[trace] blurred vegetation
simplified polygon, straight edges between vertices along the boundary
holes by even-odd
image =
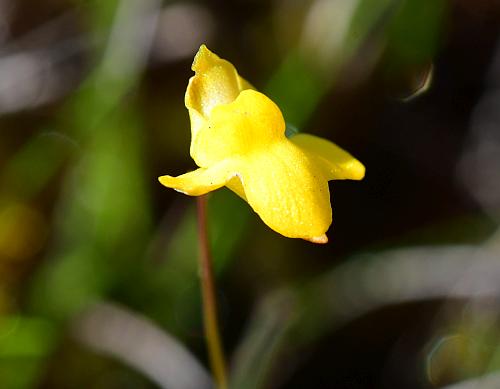
[[[331,182],[334,221],[326,247],[287,239],[268,229],[243,201],[225,188],[212,194],[209,201],[210,234],[218,281],[223,337],[231,365],[231,388],[436,388],[485,375],[484,387],[500,388],[500,338],[499,327],[500,275],[498,222],[500,215],[500,5],[496,1],[437,0],[177,1],[144,0],[72,1],[0,0],[0,335],[0,388],[210,388],[203,340],[197,266],[196,218],[193,199],[159,186],[157,176],[180,173],[195,167],[189,156],[190,124],[183,100],[193,56],[201,43],[232,62],[243,76],[274,99],[281,108],[290,128],[322,135],[350,151],[367,166],[367,176],[361,183]]]

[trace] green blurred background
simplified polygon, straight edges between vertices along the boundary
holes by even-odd
[[[330,139],[351,152],[368,167],[363,182],[330,182],[334,220],[326,247],[285,238],[267,228],[242,200],[224,188],[209,198],[210,233],[218,280],[222,334],[229,359],[231,388],[439,388],[500,387],[500,233],[500,3],[495,0],[242,0],[171,1],[149,0],[0,0],[0,388],[146,388],[201,389],[211,387],[203,338],[197,269],[195,200],[159,185],[158,175],[176,175],[196,167],[189,156],[190,126],[183,100],[193,57],[201,43],[232,63],[245,78],[276,101],[290,126]]]

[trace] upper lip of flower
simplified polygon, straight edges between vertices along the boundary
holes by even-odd
[[[269,98],[257,91],[246,81],[240,77],[230,62],[221,59],[202,45],[196,56],[192,67],[196,74],[190,80],[186,93],[185,102],[190,114],[192,132],[191,155],[200,169],[177,177],[163,176],[158,179],[162,184],[190,195],[200,195],[226,185],[247,201],[268,226],[287,237],[301,238],[318,243],[326,243],[327,239],[325,234],[331,223],[331,211],[329,191],[327,181],[334,179],[363,179],[365,167],[348,153],[329,141],[308,134],[296,134],[289,139],[285,138],[285,122],[279,109]]]

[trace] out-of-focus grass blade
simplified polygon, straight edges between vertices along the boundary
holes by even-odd
[[[130,222],[142,223],[128,211],[142,213],[133,204],[144,199],[137,188],[138,158],[133,158],[138,150],[139,139],[132,130],[132,137],[121,137],[125,134],[117,131],[118,124],[115,120],[115,128],[102,120],[112,107],[108,106],[101,108],[102,89],[94,84],[94,88],[86,88],[92,91],[74,99],[72,107],[61,115],[58,131],[46,133],[36,136],[24,146],[9,164],[2,178],[3,189],[21,197],[31,197],[37,194],[54,174],[68,154],[68,143],[78,144],[81,160],[77,167],[69,172],[59,208],[59,228],[54,236],[57,248],[53,250],[39,272],[34,275],[33,292],[30,299],[32,307],[44,316],[65,319],[103,291],[111,278],[107,259],[118,244],[115,236]],[[21,319],[14,332],[0,341],[0,387],[11,388],[30,388],[44,360],[52,350],[53,344],[60,333],[52,329],[47,330],[48,323]],[[90,13],[89,21],[96,22],[95,29],[100,42],[114,19],[118,1],[97,2],[93,0],[87,9]],[[115,90],[114,96],[123,96],[130,84],[126,76],[121,83],[114,80],[114,89],[106,87],[105,94]],[[131,184],[126,183],[126,178],[112,179],[120,176],[122,167],[131,169]],[[110,227],[109,234],[102,235],[100,243],[95,238],[98,227]],[[102,175],[110,172],[109,160],[114,162],[114,170],[109,181]],[[118,201],[110,195],[114,189],[125,195]],[[87,124],[104,124],[102,131],[98,132]],[[116,216],[123,212],[123,219],[119,220]],[[94,191],[86,185],[97,185]],[[127,206],[125,212],[117,207]],[[94,192],[86,195],[81,194],[86,191]],[[118,260],[120,253],[112,256]],[[93,134],[100,138],[92,140]],[[108,87],[109,83],[101,85]]]
[[[30,308],[39,314],[63,323],[94,301],[100,299],[121,281],[132,279],[129,275],[146,247],[150,226],[150,205],[143,165],[142,122],[131,98],[127,105],[123,104],[123,97],[128,94],[137,82],[143,68],[142,63],[147,52],[148,42],[142,44],[137,40],[154,27],[154,21],[150,14],[158,4],[157,0],[138,1],[92,1],[88,8],[96,39],[108,43],[97,56],[103,56],[101,61],[62,113],[57,124],[63,133],[67,133],[79,143],[78,159],[68,170],[60,200],[57,205],[54,245],[42,267],[33,278]],[[0,364],[0,368],[15,363],[15,359],[9,358]],[[109,36],[108,40],[102,40],[102,36]]]
[[[485,389],[496,388],[500,386],[500,373],[496,372],[494,373],[486,374],[482,376],[475,378],[470,379],[443,387],[440,389],[478,389],[483,388]]]
[[[247,331],[248,335],[238,349],[234,359],[234,368],[231,372],[230,388],[250,389],[257,388],[264,386],[267,377],[273,365],[273,361],[286,335],[295,319],[296,309],[296,299],[294,295],[291,291],[285,290],[272,295],[261,303]]]
[[[274,343],[269,339],[269,347],[260,349],[260,356],[265,362],[265,366],[254,366],[255,359],[252,353],[248,353],[248,359],[238,360],[233,372],[246,372],[246,376],[238,377],[238,382],[254,382],[252,388],[265,387],[266,377],[259,377],[259,383],[252,378],[252,371],[244,366],[252,366],[253,370],[265,372],[271,370],[279,365],[277,358],[286,346],[287,353],[293,353],[349,321],[364,314],[387,305],[438,298],[491,298],[500,299],[500,288],[497,281],[500,274],[497,252],[477,246],[445,246],[441,247],[416,247],[356,256],[342,265],[305,285],[291,290],[296,298],[289,320],[283,323],[282,331],[276,333],[274,328],[268,327],[267,336],[275,335],[285,340]],[[257,314],[253,322],[279,322],[282,315],[279,310],[269,310],[265,316]],[[256,337],[262,338],[266,335],[260,333],[266,326],[254,324],[254,329],[250,331],[242,345],[246,348],[249,341]],[[244,347],[236,354],[245,356]]]
[[[285,59],[280,67],[273,76],[266,89],[266,93],[278,104],[286,120],[296,126],[300,128],[313,112],[324,92],[323,79],[319,76],[314,68],[304,59],[300,53],[293,50]]]
[[[71,173],[66,182],[66,190],[58,208],[58,246],[37,279],[33,300],[38,308],[62,318],[80,310],[83,304],[93,300],[130,270],[131,263],[141,257],[145,246],[150,220],[149,200],[146,193],[141,161],[142,144],[137,119],[129,108],[127,113],[113,112],[105,123],[101,131],[94,131],[94,139],[83,147],[82,158]]]
[[[42,319],[17,316],[5,316],[0,319],[0,387],[12,389],[21,389],[33,387],[41,372],[40,363],[46,355],[52,351],[55,345],[56,333],[55,329],[50,322]]]
[[[178,389],[209,389],[213,388],[212,378],[191,353],[176,339],[167,332],[162,330],[145,317],[118,305],[107,303],[100,303],[81,314],[75,322],[71,332],[79,341],[100,353],[106,354],[118,359],[146,376],[161,388]]]
[[[439,38],[443,26],[442,21],[445,15],[446,9],[446,2],[443,0],[402,0],[389,24],[387,36],[387,44],[388,56],[394,61],[399,61],[405,64],[421,64],[430,60],[435,53],[440,43]]]
[[[180,223],[169,238],[169,243],[161,264],[146,263],[142,273],[136,280],[137,293],[146,293],[148,304],[145,312],[157,320],[178,336],[185,335],[191,331],[191,325],[199,329],[200,305],[198,278],[198,262],[197,223],[194,200],[189,200],[191,204],[186,211]],[[247,230],[247,222],[252,212],[245,202],[227,189],[210,194],[208,206],[209,220],[209,232],[215,268],[216,272],[222,272],[231,260],[236,248]]]
[[[319,24],[328,25],[328,29],[318,29],[317,33],[304,34],[304,42],[286,57],[281,66],[272,77],[266,89],[266,93],[277,102],[287,121],[300,129],[312,114],[319,101],[336,80],[339,70],[349,62],[369,37],[374,40],[373,35],[381,34],[378,30],[387,16],[393,9],[398,0],[337,0],[330,2],[321,2],[327,5],[326,9],[315,13],[319,16],[309,20],[309,24]],[[336,19],[343,22],[337,24],[331,23],[331,18],[334,11]],[[343,39],[334,39],[340,35]],[[324,34],[320,38],[317,34]]]
[[[32,301],[38,310],[62,319],[68,317],[99,296],[130,270],[130,263],[139,259],[145,247],[150,223],[149,198],[146,191],[142,161],[143,148],[141,122],[132,103],[124,109],[119,109],[119,103],[135,84],[139,77],[149,41],[147,35],[142,46],[139,38],[155,27],[150,14],[159,3],[154,0],[142,2],[127,1],[117,2],[93,2],[91,19],[95,24],[96,35],[109,33],[108,45],[104,48],[100,64],[82,87],[61,117],[60,125],[79,140],[81,145],[81,158],[68,173],[63,194],[57,210],[58,219],[56,247],[36,278]],[[116,41],[120,32],[124,34],[120,42]]]
[[[0,318],[0,358],[13,357],[37,357],[44,354],[52,348],[53,344],[55,327],[48,321],[43,319],[18,316],[4,316]]]
[[[400,94],[404,103],[417,97],[428,90],[431,86],[433,71],[432,60],[441,42],[440,38],[444,25],[443,21],[447,14],[447,3],[442,0],[403,0],[399,6],[388,27],[384,70],[387,79],[399,82]]]
[[[46,131],[31,138],[9,162],[3,171],[0,179],[2,183],[2,190],[23,198],[29,198],[40,192],[44,188],[47,183],[56,173],[68,156],[77,149],[76,143],[69,137],[63,133],[52,131]],[[36,165],[36,169],[32,168]]]

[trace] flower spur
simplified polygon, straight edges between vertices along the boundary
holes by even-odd
[[[296,134],[289,138],[285,136],[285,122],[281,112],[274,102],[251,86],[247,81],[240,77],[232,64],[220,58],[202,45],[194,60],[192,68],[196,74],[190,79],[184,102],[190,114],[192,135],[190,153],[199,169],[176,177],[166,175],[158,178],[161,184],[188,195],[197,196],[226,186],[243,198],[270,228],[287,237],[304,239],[316,243],[324,243],[328,241],[326,233],[332,221],[328,180],[346,179],[361,180],[364,176],[365,168],[359,161],[330,141],[309,134]]]

